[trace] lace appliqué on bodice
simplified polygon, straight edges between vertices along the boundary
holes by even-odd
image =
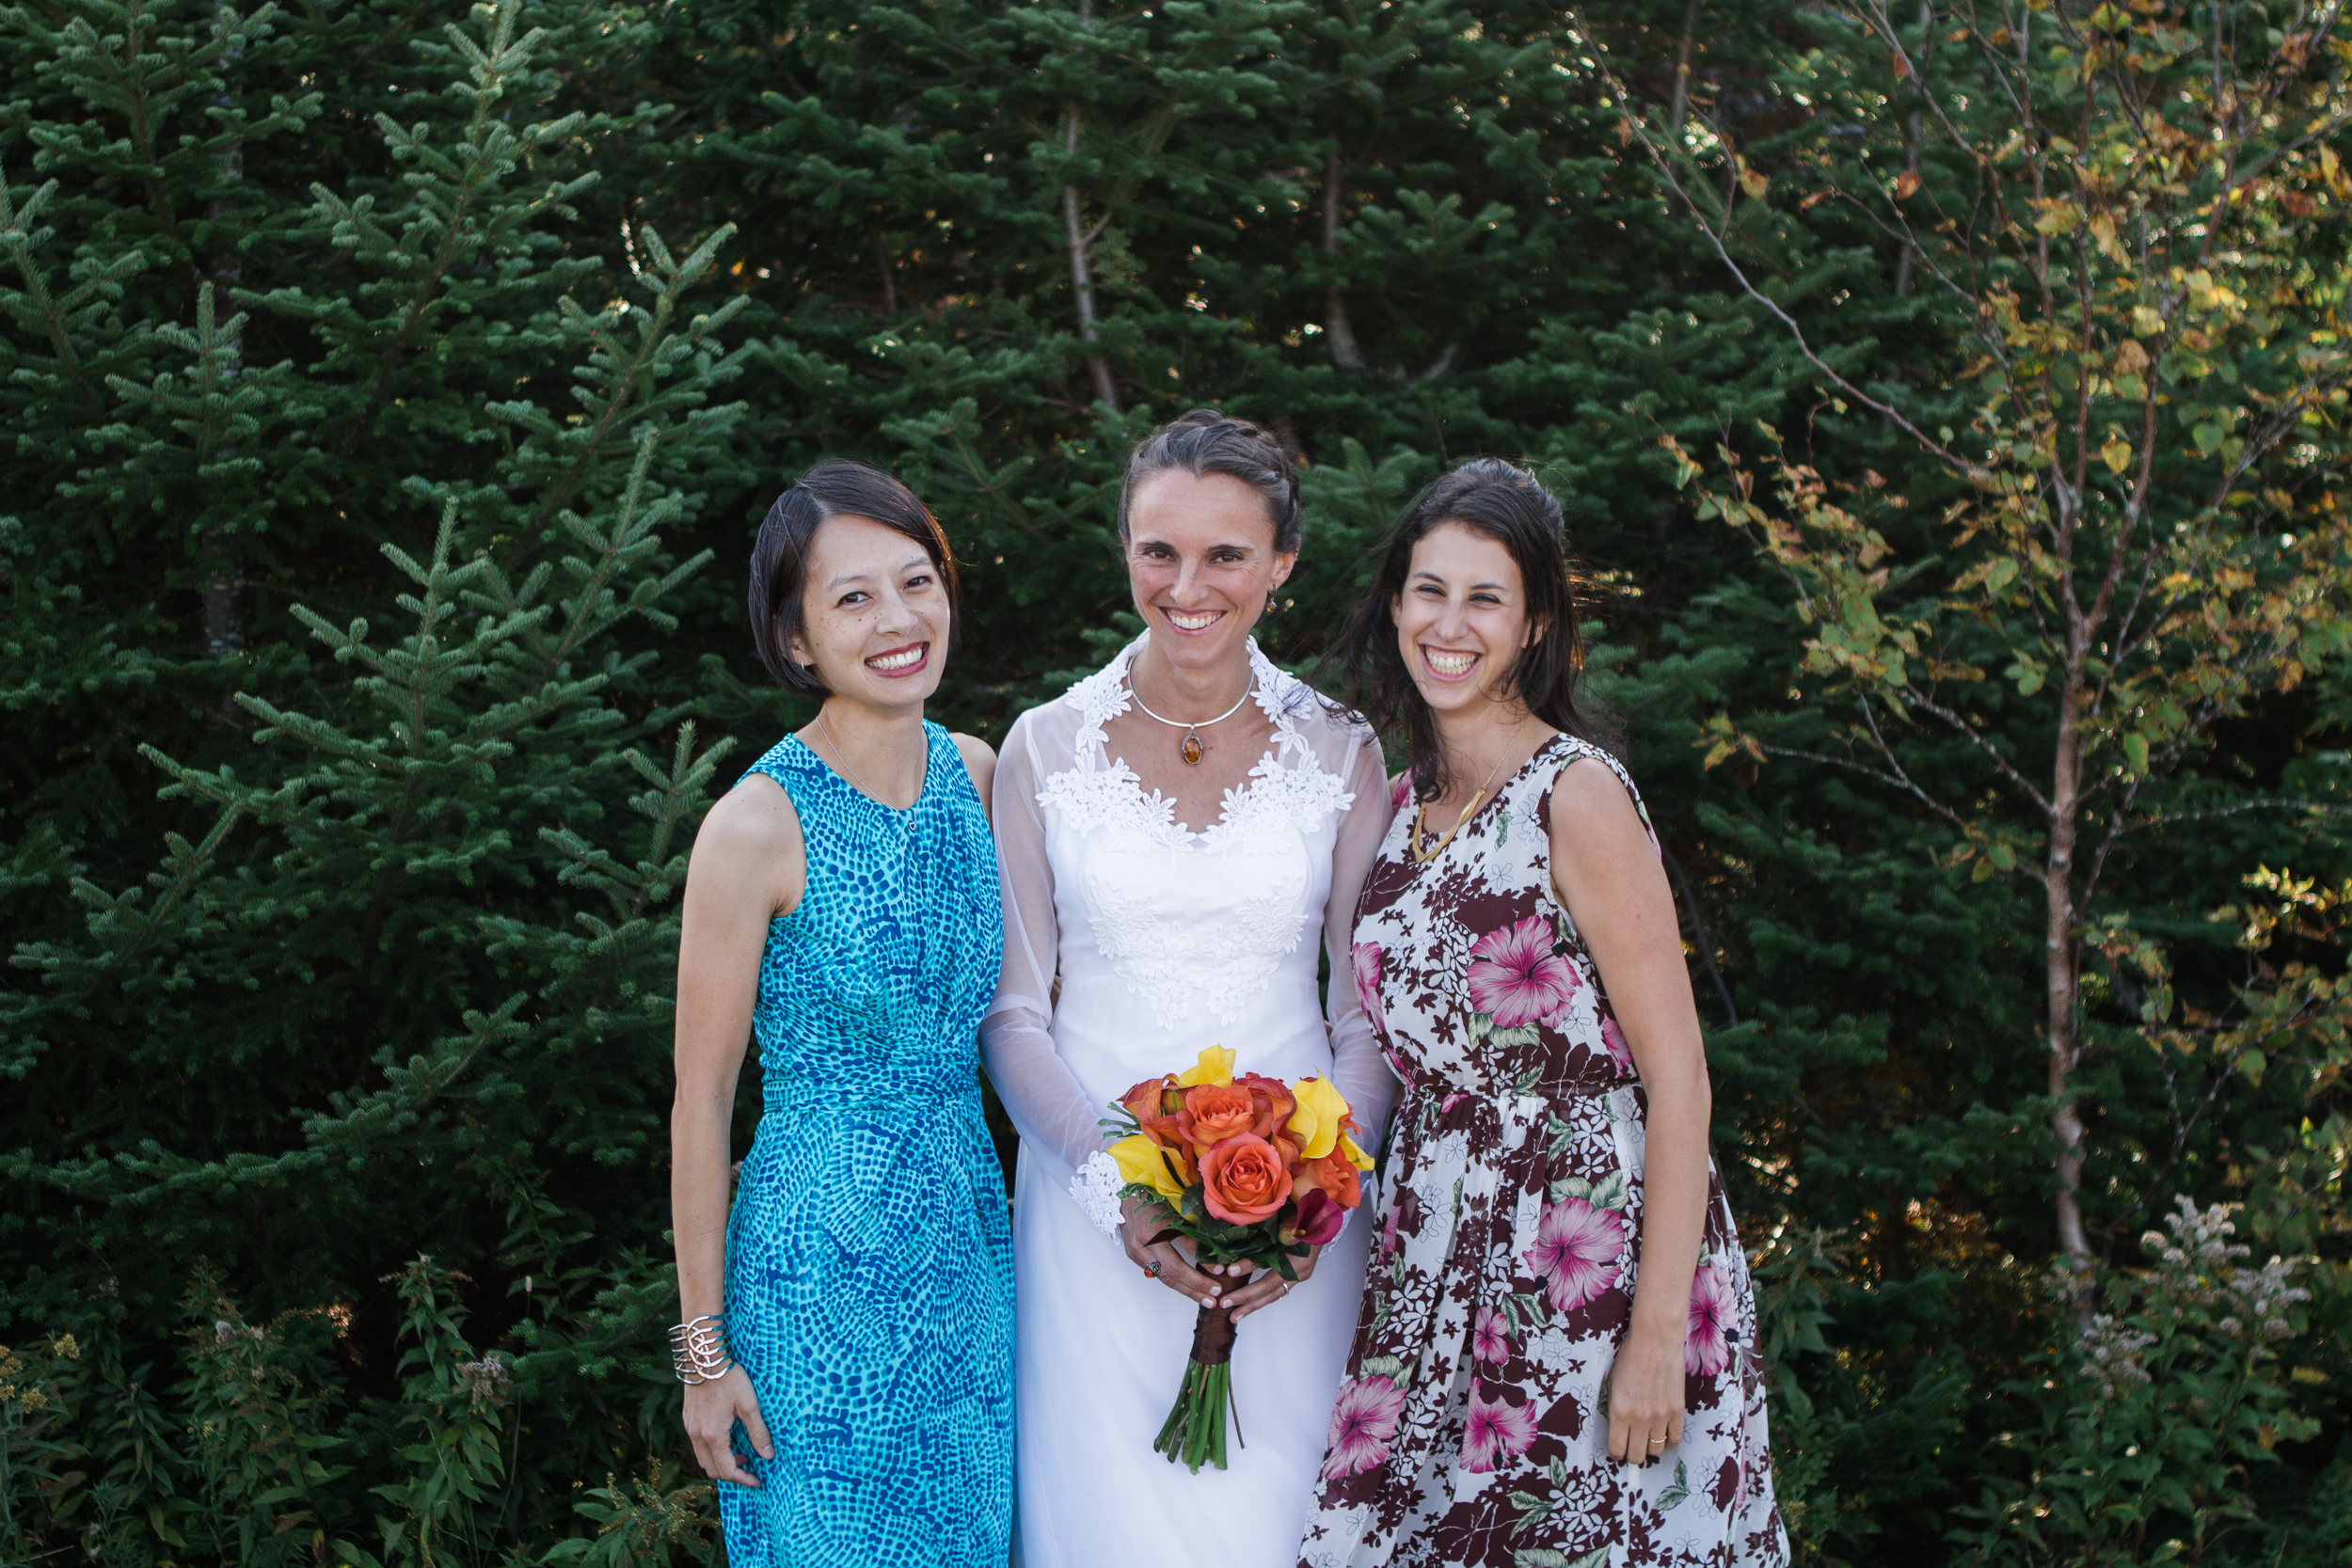
[[[1084,883],[1100,952],[1132,993],[1149,1005],[1161,1027],[1173,1027],[1191,1016],[1196,998],[1223,1024],[1237,1021],[1246,1000],[1263,990],[1302,939],[1309,923],[1307,863],[1283,866],[1280,854],[1350,807],[1354,797],[1343,778],[1325,769],[1295,722],[1302,705],[1317,699],[1248,643],[1255,699],[1274,727],[1271,749],[1251,770],[1246,786],[1226,791],[1218,821],[1198,834],[1175,822],[1173,800],[1155,790],[1147,796],[1135,770],[1108,756],[1105,725],[1131,705],[1125,680],[1141,639],[1100,671],[1073,686],[1067,698],[1081,715],[1071,768],[1044,779],[1037,800],[1080,835],[1106,829],[1105,843],[1116,849],[1147,848],[1201,857],[1200,875],[1217,875],[1213,858],[1230,854],[1260,857],[1250,870],[1255,882],[1220,919],[1176,921],[1167,918],[1145,886],[1115,866],[1089,864]]]

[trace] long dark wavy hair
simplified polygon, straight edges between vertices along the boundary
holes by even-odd
[[[1385,736],[1404,737],[1417,801],[1428,801],[1446,792],[1452,777],[1434,721],[1399,648],[1394,611],[1408,578],[1414,546],[1438,526],[1456,523],[1504,546],[1521,573],[1529,615],[1539,630],[1507,673],[1504,691],[1544,722],[1577,738],[1602,743],[1597,723],[1577,699],[1585,653],[1582,621],[1592,600],[1568,546],[1561,504],[1530,472],[1498,458],[1469,459],[1427,485],[1407,507],[1383,542],[1375,581],[1352,612],[1327,657],[1349,704]]]

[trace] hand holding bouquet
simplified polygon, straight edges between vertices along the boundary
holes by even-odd
[[[1292,1261],[1337,1236],[1347,1212],[1361,1202],[1360,1176],[1373,1163],[1349,1134],[1359,1131],[1343,1096],[1325,1078],[1308,1077],[1290,1085],[1254,1074],[1233,1075],[1234,1052],[1212,1046],[1184,1073],[1143,1081],[1121,1096],[1105,1125],[1121,1133],[1107,1150],[1125,1183],[1121,1195],[1153,1205],[1136,1217],[1158,1227],[1147,1245],[1179,1238],[1189,1243],[1202,1266],[1244,1262],[1292,1282],[1298,1277]],[[1225,1425],[1230,1398],[1228,1366],[1234,1332],[1228,1307],[1211,1303],[1200,1307],[1183,1387],[1153,1449],[1197,1472],[1203,1463],[1226,1468]]]

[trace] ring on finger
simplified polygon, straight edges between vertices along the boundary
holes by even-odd
[[[1155,1259],[1143,1265],[1142,1272],[1147,1278],[1157,1279],[1161,1272],[1161,1263]]]

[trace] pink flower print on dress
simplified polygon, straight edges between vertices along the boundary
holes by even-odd
[[[1327,1456],[1320,1474],[1327,1480],[1340,1480],[1373,1469],[1387,1459],[1396,1432],[1406,1394],[1387,1377],[1376,1375],[1353,1381],[1342,1387],[1335,1404],[1327,1443]]]
[[[1383,966],[1382,948],[1375,942],[1356,942],[1352,948],[1353,971],[1361,1006],[1375,1032],[1385,1037],[1386,1033],[1384,1006],[1379,989]]]
[[[1530,1404],[1512,1405],[1500,1397],[1490,1402],[1484,1400],[1479,1381],[1473,1378],[1465,1413],[1465,1430],[1459,1468],[1468,1473],[1490,1473],[1504,1460],[1522,1454],[1531,1447],[1537,1433],[1534,1413]]]
[[[1604,1045],[1621,1071],[1630,1074],[1635,1070],[1629,1046],[1622,1030],[1613,1016],[1603,1016],[1600,1025],[1600,1033]]]
[[[1503,1314],[1495,1308],[1482,1307],[1477,1310],[1472,1338],[1474,1354],[1479,1361],[1502,1364],[1508,1356],[1507,1325]]]
[[[1685,1354],[1686,1374],[1695,1376],[1712,1376],[1721,1371],[1729,1361],[1728,1337],[1737,1302],[1726,1272],[1714,1264],[1701,1266],[1694,1275],[1689,1307]]]
[[[1580,982],[1572,967],[1553,951],[1553,929],[1548,918],[1532,916],[1482,937],[1472,947],[1465,977],[1473,1008],[1490,1015],[1497,1028],[1510,1028],[1557,1017],[1565,1008]]]
[[[1539,1222],[1534,1244],[1525,1257],[1534,1276],[1549,1281],[1547,1295],[1554,1311],[1565,1313],[1583,1307],[1614,1284],[1619,1276],[1619,1260],[1623,1248],[1623,1218],[1614,1212],[1595,1208],[1581,1198],[1569,1197],[1545,1211]]]

